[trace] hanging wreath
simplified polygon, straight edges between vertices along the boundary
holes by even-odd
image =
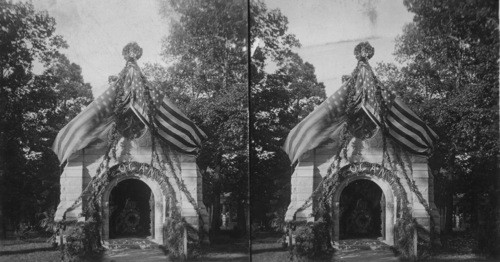
[[[139,224],[140,220],[140,216],[138,212],[134,211],[127,213],[124,218],[124,222],[125,226],[124,229],[125,232],[134,233],[137,231],[137,227]]]

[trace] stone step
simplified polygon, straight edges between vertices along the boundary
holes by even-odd
[[[105,242],[104,246],[109,250],[128,249],[158,249],[159,245],[158,244],[151,241],[152,240],[137,238],[122,238],[118,239],[111,239]]]
[[[338,249],[341,250],[390,250],[390,246],[378,240],[374,239],[351,239],[347,240],[343,240],[339,241],[339,244]]]

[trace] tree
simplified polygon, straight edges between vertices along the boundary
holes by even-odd
[[[248,135],[247,122],[248,96],[247,81],[248,77],[247,58],[247,17],[246,2],[242,0],[192,1],[170,0],[164,2],[162,14],[172,19],[170,33],[163,42],[163,58],[171,65],[166,70],[151,66],[146,74],[150,76],[156,74],[156,81],[166,93],[208,136],[198,157],[197,163],[204,175],[205,183],[212,192],[205,191],[205,203],[218,209],[219,197],[223,192],[232,192],[233,201],[238,207],[239,225],[244,228],[245,214],[244,209],[247,196],[248,160],[248,150],[247,145]],[[219,218],[214,216],[215,223],[212,228],[218,228]],[[157,78],[163,75],[164,80]],[[214,210],[217,215],[219,210]]]
[[[250,139],[251,175],[251,214],[255,223],[269,224],[283,219],[284,213],[290,200],[290,180],[291,170],[289,158],[281,148],[289,131],[325,99],[324,85],[317,81],[314,70],[314,66],[302,60],[299,55],[293,52],[292,48],[301,46],[294,35],[287,33],[287,18],[278,10],[267,10],[265,4],[256,1],[251,4],[251,14],[250,29],[252,42],[258,39],[263,42],[263,47],[257,49],[252,59],[251,68],[251,105],[250,120],[251,135]],[[277,68],[271,74],[266,66],[270,63],[274,63]]]
[[[61,36],[55,35],[55,20],[43,12],[36,12],[31,3],[16,3],[0,1],[2,7],[0,16],[0,63],[3,71],[0,77],[0,110],[3,114],[0,120],[0,168],[3,172],[1,179],[1,198],[4,217],[8,219],[10,225],[17,226],[21,223],[34,224],[40,219],[39,215],[51,209],[55,210],[59,196],[59,163],[50,148],[58,130],[92,100],[90,84],[84,84],[79,66],[70,63],[66,57],[59,53],[59,49],[68,47]],[[39,76],[33,72],[33,66],[36,60],[46,69]]]
[[[436,203],[442,206],[446,205],[450,211],[447,215],[451,220],[451,211],[455,208],[465,215],[471,225],[487,234],[488,221],[494,221],[492,208],[495,204],[494,184],[498,147],[498,1],[421,1],[405,0],[405,4],[409,11],[416,13],[413,22],[405,26],[402,35],[397,38],[395,55],[405,66],[399,69],[392,65],[383,64],[378,66],[378,71],[387,81],[387,85],[393,85],[408,104],[427,122],[436,130],[440,137],[435,154],[429,161],[436,178]],[[453,197],[459,200],[458,206],[453,207]],[[446,230],[451,230],[451,221],[448,221]],[[482,243],[485,248],[487,243]]]

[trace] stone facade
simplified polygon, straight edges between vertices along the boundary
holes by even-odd
[[[69,159],[60,179],[61,189],[60,202],[55,217],[55,221],[60,221],[64,213],[78,198],[96,173],[98,167],[102,161],[106,150],[106,143],[100,140],[100,143],[94,143],[77,152]],[[152,240],[158,243],[163,244],[163,236],[162,229],[165,219],[168,215],[167,204],[167,197],[164,192],[165,185],[161,185],[153,179],[142,174],[129,172],[125,175],[114,177],[104,190],[101,200],[103,223],[101,233],[104,240],[109,239],[109,219],[110,215],[109,204],[110,195],[113,188],[120,182],[127,179],[137,179],[148,185],[154,197],[154,227],[152,234]],[[195,156],[173,153],[167,157],[173,161],[175,172],[183,182],[201,210],[205,229],[208,233],[208,214],[202,200],[202,178],[197,166]],[[121,138],[117,146],[117,159],[110,162],[111,168],[121,165],[125,166],[130,162],[150,164],[152,155],[152,142],[149,132],[145,132],[142,136],[133,140]],[[166,176],[172,185],[180,205],[181,215],[195,228],[200,228],[199,220],[195,209],[175,182],[173,173],[168,171]],[[82,205],[79,205],[65,215],[68,220],[81,220]],[[166,159],[158,145],[157,151],[161,160]],[[87,204],[84,197],[83,205]],[[171,169],[166,165],[167,171]],[[161,168],[155,167],[158,171]]]
[[[311,195],[320,182],[327,173],[328,168],[333,160],[334,152],[338,151],[339,143],[330,143],[309,152],[302,156],[291,178],[291,201],[286,214],[285,220],[290,221],[294,219],[298,221],[314,221],[312,214],[315,203],[302,211],[298,211]],[[383,224],[385,229],[382,235],[386,244],[394,245],[394,225],[396,221],[396,205],[398,200],[394,187],[387,180],[368,174],[353,174],[340,181],[333,198],[334,210],[334,240],[339,241],[339,220],[338,213],[340,196],[344,188],[352,182],[361,179],[371,180],[380,187],[385,198],[385,214],[386,220]],[[430,206],[435,223],[435,232],[440,232],[439,214],[434,203],[434,183],[432,174],[429,169],[426,157],[411,155],[410,160],[412,164],[412,172],[407,171]],[[354,164],[364,162],[378,164],[382,163],[382,138],[380,132],[372,138],[362,141],[363,149],[360,157],[356,157],[349,162],[343,159],[341,163],[341,168],[348,168]],[[419,201],[415,193],[411,192],[401,170],[397,168],[396,173],[400,179],[403,189],[406,193],[413,216],[417,219],[418,223],[430,230],[430,218],[424,207]],[[350,144],[347,156],[351,156],[354,138]],[[389,142],[388,150],[393,151]]]

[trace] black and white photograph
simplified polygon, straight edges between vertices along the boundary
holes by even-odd
[[[0,0],[0,237],[0,261],[378,261],[496,261],[500,260],[499,45],[499,2],[494,0],[88,0]]]

